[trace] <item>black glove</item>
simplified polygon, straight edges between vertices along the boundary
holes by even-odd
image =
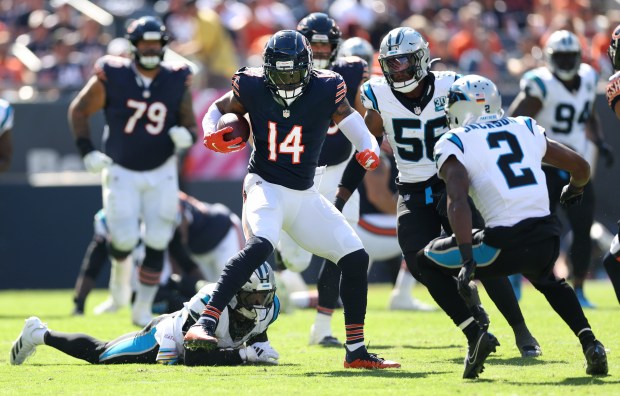
[[[565,208],[581,204],[582,199],[583,197],[584,187],[576,187],[569,183],[563,187],[562,192],[560,198],[560,204]]]
[[[472,281],[474,276],[476,267],[476,263],[474,259],[470,259],[462,262],[462,267],[457,277],[457,286],[459,294],[466,300],[471,299],[472,295],[471,288],[469,287],[470,281]]]
[[[613,147],[607,143],[603,141],[602,141],[597,144],[597,146],[599,151],[599,155],[602,156],[605,161],[605,165],[607,168],[611,168],[613,166],[615,158]]]

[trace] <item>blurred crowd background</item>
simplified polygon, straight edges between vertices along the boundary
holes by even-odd
[[[259,65],[265,39],[280,29],[294,29],[298,21],[310,12],[326,12],[337,21],[346,38],[357,36],[367,39],[377,49],[384,34],[396,26],[410,26],[420,31],[429,40],[432,58],[440,58],[434,66],[435,71],[444,68],[485,75],[497,82],[503,92],[516,92],[521,73],[542,63],[542,46],[549,33],[559,29],[567,29],[576,33],[582,41],[584,60],[599,71],[603,80],[611,73],[606,51],[612,29],[620,22],[619,4],[612,0],[281,0],[75,0],[0,0],[0,84],[4,96],[13,101],[54,99],[62,95],[71,95],[82,86],[91,74],[94,61],[107,52],[118,53],[123,50],[112,39],[122,36],[128,21],[141,15],[157,15],[164,21],[174,38],[169,48],[195,62],[197,67],[196,89],[227,88],[232,74],[241,65]]]

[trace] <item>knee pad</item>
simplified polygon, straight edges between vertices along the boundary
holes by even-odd
[[[108,248],[109,254],[114,258],[118,260],[122,260],[129,256],[137,244],[137,240],[135,244],[124,246],[119,246],[114,243],[109,243]]]
[[[172,237],[174,229],[174,227],[171,223],[170,226],[160,227],[155,231],[147,231],[144,237],[144,243],[154,249],[165,251]]]
[[[366,274],[368,270],[369,262],[369,256],[364,249],[361,249],[348,254],[343,257],[338,261],[338,265],[342,271],[343,276],[350,276],[350,274]]]

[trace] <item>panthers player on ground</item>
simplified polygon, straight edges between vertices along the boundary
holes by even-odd
[[[620,51],[617,50],[620,48],[620,25],[614,29],[608,50],[608,54],[615,72],[609,79],[606,90],[608,103],[610,107],[619,119],[620,117],[620,107],[618,103],[620,100]],[[608,253],[604,257],[603,262],[612,283],[619,303],[620,303],[620,244],[618,234],[616,234],[613,240]],[[618,224],[620,230],[620,220]]]
[[[198,319],[205,305],[211,298],[215,284],[206,285],[179,311],[157,317],[141,330],[123,335],[110,342],[102,341],[88,335],[79,333],[64,333],[51,330],[37,317],[28,318],[21,334],[13,344],[9,358],[11,365],[20,365],[35,352],[36,347],[40,345],[48,345],[76,358],[95,364],[159,363],[164,364],[182,363],[186,365],[236,365],[246,363],[263,363],[278,364],[279,355],[269,342],[266,329],[277,319],[280,309],[280,304],[277,296],[273,272],[267,263],[263,263],[252,274],[222,312],[219,323],[215,331],[218,338],[217,348],[209,352],[185,350],[183,346],[183,337],[188,328]]]
[[[179,208],[174,235],[167,247],[168,255],[176,262],[187,278],[188,287],[192,287],[197,280],[205,279],[212,282],[218,279],[227,260],[235,254],[243,245],[243,236],[240,219],[228,208],[221,204],[212,204],[200,201],[182,192],[179,192]],[[109,255],[108,241],[110,233],[105,209],[101,209],[94,217],[94,233],[93,238],[87,249],[75,287],[74,314],[83,315],[85,301]],[[94,309],[96,314],[114,312],[128,304],[131,296],[131,278],[133,271],[133,263],[120,263],[112,259],[112,265],[109,286],[110,297]],[[188,298],[196,291],[192,290]]]
[[[546,65],[525,73],[520,84],[521,92],[510,106],[509,113],[514,116],[528,116],[536,119],[547,130],[548,137],[568,146],[585,158],[589,158],[593,143],[605,159],[607,167],[613,164],[613,155],[610,146],[606,144],[594,108],[597,80],[597,73],[592,67],[581,62],[582,48],[575,33],[560,29],[548,37],[544,51]],[[586,298],[583,291],[583,284],[587,274],[590,261],[592,246],[590,231],[593,222],[595,200],[593,187],[591,183],[586,186],[583,204],[579,207],[567,208],[566,213],[573,232],[573,241],[570,250],[570,257],[573,268],[573,285],[583,307],[590,308],[595,307]],[[566,172],[551,166],[544,166],[549,193],[551,211],[556,212],[562,187],[566,184],[568,176]],[[588,138],[588,133],[592,135],[592,142]]]
[[[413,276],[420,281],[419,276],[413,270],[417,252],[433,239],[440,236],[442,228],[449,235],[452,231],[445,213],[445,200],[440,199],[445,190],[445,184],[436,176],[433,154],[434,143],[448,130],[445,109],[449,86],[460,76],[453,72],[430,72],[430,54],[426,40],[412,28],[395,28],[383,38],[380,49],[379,60],[384,76],[370,79],[362,87],[362,99],[368,110],[365,117],[366,124],[374,135],[378,136],[385,130],[389,142],[394,151],[398,172],[397,188],[399,192],[397,213],[398,217],[397,231],[399,243],[404,255],[406,263]],[[517,345],[523,357],[535,357],[541,354],[540,347],[528,329],[507,278],[484,280],[485,289],[514,330]],[[344,173],[336,199],[346,200],[351,191],[355,190],[361,179],[355,174],[352,166]],[[483,226],[480,218],[478,225]]]
[[[324,69],[331,70],[341,75],[347,87],[346,98],[359,113],[364,114],[364,108],[361,102],[359,86],[368,79],[368,65],[363,59],[356,57],[336,58],[341,39],[341,32],[334,20],[324,13],[313,13],[300,20],[296,30],[306,37],[310,43],[312,49],[314,69]],[[330,201],[334,200],[338,183],[346,166],[354,151],[352,144],[332,120],[318,160],[318,165],[314,181],[321,195]],[[332,315],[338,303],[340,275],[339,267],[330,261],[323,261],[317,282],[318,296],[317,312],[314,323],[311,328],[309,344],[340,347],[342,343],[332,335],[331,322]],[[311,260],[311,254],[300,247],[284,232],[278,245],[279,256],[287,268],[299,272],[307,268]],[[353,228],[357,224],[359,216],[359,197],[356,193],[341,212]]]
[[[14,117],[14,108],[5,100],[0,98],[0,173],[9,169],[12,157],[12,149],[11,132],[13,127]]]
[[[274,34],[266,44],[263,56],[264,63],[262,68],[242,68],[233,77],[232,90],[214,102],[203,119],[206,147],[224,153],[242,149],[245,145],[240,138],[225,142],[223,135],[231,131],[230,126],[216,131],[217,122],[223,113],[249,114],[252,126],[253,150],[244,184],[243,224],[247,239],[244,249],[228,261],[212,299],[206,307],[198,323],[189,330],[185,337],[187,347],[210,349],[218,343],[214,331],[222,310],[250,273],[271,254],[284,231],[306,250],[337,263],[342,272],[341,291],[347,334],[345,368],[377,368],[400,367],[398,363],[381,359],[367,352],[364,342],[364,327],[367,299],[367,274],[368,256],[355,232],[342,215],[319,193],[314,181],[315,172],[329,126],[332,120],[360,152],[355,158],[367,169],[374,169],[378,164],[379,146],[365,126],[362,118],[350,105],[346,98],[347,88],[342,76],[331,71],[313,69],[310,42],[297,31],[283,30]]]
[[[96,64],[96,73],[69,106],[69,121],[79,150],[89,171],[102,173],[102,196],[110,230],[110,252],[115,261],[124,262],[141,237],[146,247],[146,255],[140,270],[140,281],[132,311],[132,319],[135,324],[143,326],[151,320],[151,307],[163,265],[164,251],[172,235],[177,208],[178,176],[176,151],[192,146],[196,125],[189,88],[190,69],[184,65],[173,65],[161,62],[169,37],[163,23],[152,17],[142,17],[128,25],[126,37],[132,44],[133,59],[109,56],[102,57]],[[89,117],[103,109],[107,125],[104,135],[103,151],[96,150],[90,138]],[[141,236],[140,221],[142,220],[144,231]]]
[[[418,253],[414,269],[422,278],[434,299],[464,333],[469,341],[463,378],[476,378],[482,370],[486,358],[499,344],[496,338],[473,319],[465,303],[470,303],[475,284],[472,280],[523,273],[542,294],[579,339],[587,362],[586,374],[606,375],[608,370],[605,348],[595,337],[573,290],[565,281],[554,276],[553,267],[559,251],[559,220],[549,209],[545,175],[541,167],[542,161],[570,172],[570,182],[563,188],[560,201],[564,205],[578,204],[589,179],[589,164],[575,152],[545,137],[544,129],[529,117],[502,117],[501,98],[494,83],[483,77],[472,75],[459,79],[450,87],[446,112],[452,129],[437,142],[434,151],[438,174],[446,183],[448,214],[454,235],[434,240]],[[468,203],[468,191],[485,221],[484,229],[472,229],[472,212]],[[453,280],[458,275],[456,288]]]

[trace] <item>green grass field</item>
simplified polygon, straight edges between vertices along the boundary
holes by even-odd
[[[114,315],[97,317],[89,313],[83,317],[71,318],[71,291],[0,291],[0,394],[34,395],[39,394],[72,395],[105,394],[125,395],[150,394],[187,394],[224,395],[228,394],[311,395],[367,394],[432,395],[486,395],[542,394],[565,395],[620,394],[620,356],[615,352],[620,350],[620,310],[611,286],[608,282],[590,282],[587,286],[587,294],[599,308],[586,312],[595,333],[608,349],[610,376],[595,378],[585,375],[585,363],[578,340],[550,308],[542,296],[530,286],[525,287],[521,305],[529,326],[543,348],[543,357],[536,359],[523,359],[519,357],[511,329],[484,294],[483,301],[491,317],[491,330],[502,343],[497,352],[488,358],[485,371],[478,380],[461,380],[465,343],[464,337],[443,312],[423,313],[386,311],[390,288],[384,285],[370,287],[366,327],[366,338],[370,351],[402,363],[402,369],[374,371],[345,370],[342,365],[344,350],[307,346],[307,338],[315,313],[311,310],[300,310],[280,316],[269,332],[271,342],[281,355],[280,366],[199,367],[144,365],[95,366],[67,356],[52,348],[43,346],[23,366],[9,366],[8,359],[11,343],[18,335],[27,316],[37,315],[53,329],[68,332],[85,332],[102,339],[110,339],[136,328],[130,324],[128,309]],[[342,311],[337,311],[334,323],[335,335],[343,339]],[[104,291],[96,291],[88,301],[87,312],[105,298]],[[430,298],[424,287],[416,287],[414,294],[428,302]]]

